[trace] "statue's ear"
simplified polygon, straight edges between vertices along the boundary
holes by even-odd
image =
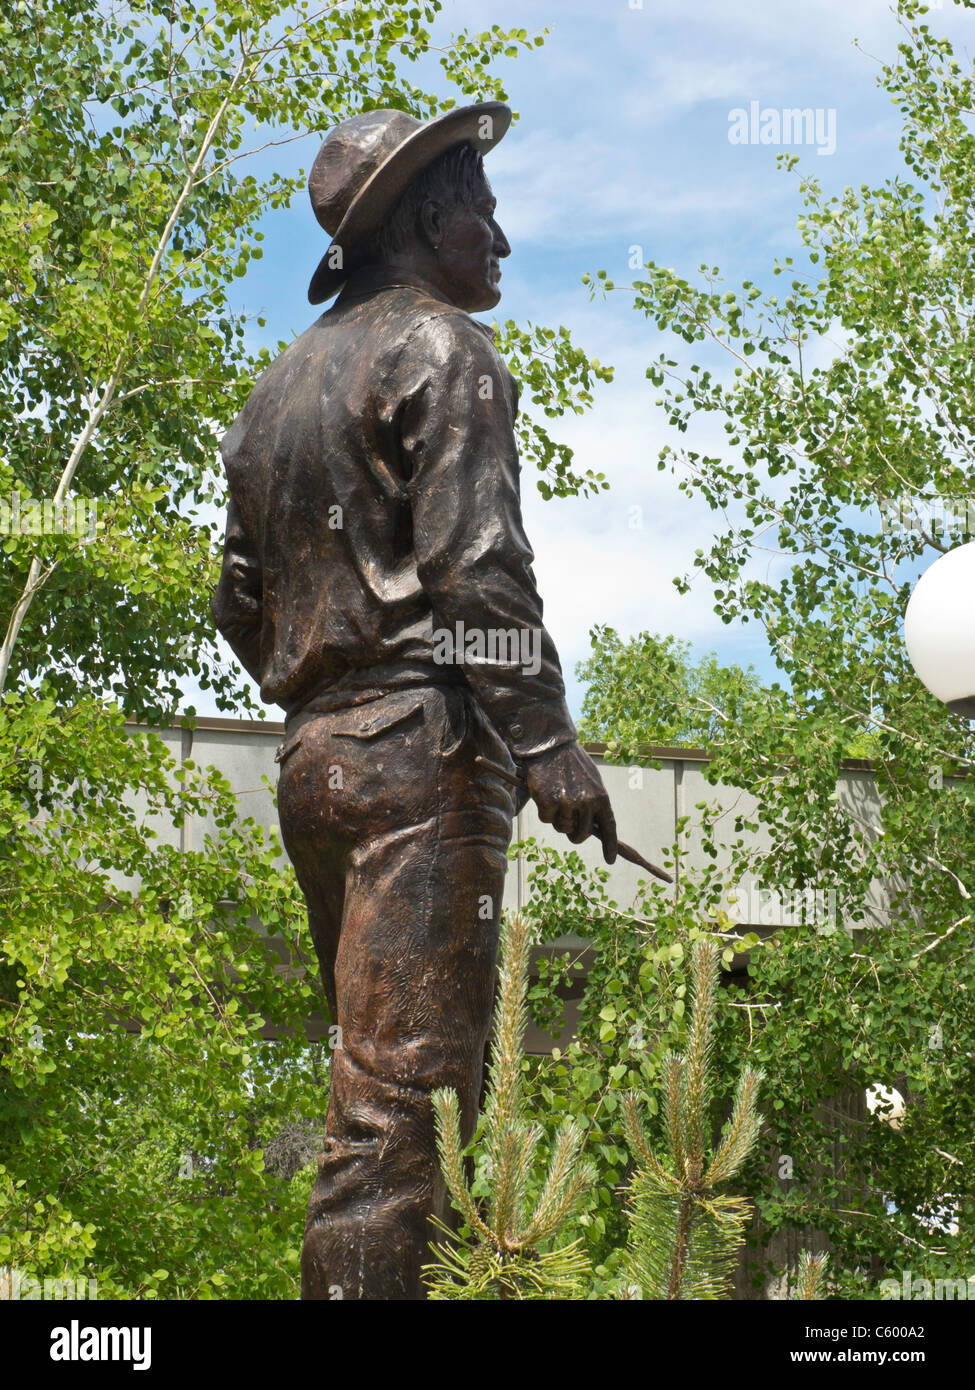
[[[431,197],[423,201],[419,216],[419,227],[424,239],[433,249],[437,249],[443,240],[445,219],[443,205]]]

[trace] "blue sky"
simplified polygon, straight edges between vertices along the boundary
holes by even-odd
[[[683,597],[671,582],[720,528],[720,518],[682,494],[673,475],[655,467],[659,449],[678,440],[658,408],[644,369],[665,347],[677,358],[676,344],[631,310],[623,293],[592,302],[579,277],[600,267],[625,284],[631,249],[691,277],[702,262],[719,267],[732,286],[747,278],[770,287],[774,260],[799,253],[797,177],[775,169],[779,147],[800,154],[799,173],[814,173],[827,193],[901,173],[898,112],[876,82],[880,62],[893,58],[900,30],[885,0],[752,0],[744,7],[721,0],[599,0],[446,0],[438,32],[498,25],[551,30],[545,46],[499,66],[519,120],[486,163],[513,253],[503,266],[502,301],[493,316],[569,327],[580,346],[616,368],[614,384],[599,387],[593,411],[556,423],[555,430],[576,449],[578,465],[604,472],[612,487],[600,497],[542,501],[529,468],[523,473],[523,507],[548,627],[560,652],[572,711],[578,713],[583,693],[573,667],[588,654],[590,626],[603,622],[628,635],[646,629],[687,638],[698,655],[715,649],[724,660],[753,664],[771,675],[764,638],[754,627],[726,627],[713,615],[708,585],[700,581]],[[264,256],[237,285],[236,306],[268,319],[259,341],[290,340],[316,316],[306,299],[307,282],[326,243],[305,199],[297,198],[291,209],[265,218]],[[762,110],[801,107],[835,114],[835,149],[730,143],[729,114],[756,101]],[[975,44],[975,17],[945,4],[930,15],[932,26],[953,36],[959,56]],[[275,152],[282,167],[308,167],[323,131]],[[708,425],[695,444],[718,446],[718,429]],[[205,694],[195,701],[199,713],[215,713]],[[642,529],[629,525],[634,505],[642,509]],[[436,68],[429,67],[424,80],[439,87]]]

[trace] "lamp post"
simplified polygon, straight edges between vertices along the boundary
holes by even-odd
[[[973,542],[955,548],[940,557],[919,579],[911,596],[905,616],[905,641],[910,660],[918,677],[931,693],[953,711],[968,719],[975,719],[975,546]]]

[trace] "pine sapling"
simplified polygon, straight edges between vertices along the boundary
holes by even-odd
[[[762,1072],[745,1067],[739,1076],[733,1110],[715,1150],[710,1152],[713,1087],[712,1055],[720,954],[714,941],[703,937],[695,943],[692,958],[692,1002],[685,1055],[670,1053],[665,1057],[663,1110],[669,1151],[665,1162],[653,1154],[641,1121],[639,1097],[632,1092],[625,1097],[623,1111],[627,1140],[637,1166],[629,1191],[630,1236],[626,1253],[624,1287],[631,1292],[635,1286],[646,1299],[711,1299],[730,1296],[734,1265],[750,1210],[746,1199],[717,1193],[716,1189],[736,1174],[757,1142],[761,1121],[756,1105]]]
[[[588,1264],[580,1242],[551,1246],[595,1177],[595,1166],[582,1156],[584,1133],[576,1122],[568,1118],[557,1132],[546,1173],[539,1186],[535,1176],[543,1131],[540,1125],[525,1120],[522,1087],[522,1042],[527,1021],[526,1003],[531,939],[529,923],[517,915],[502,924],[500,982],[494,1020],[493,1047],[481,1145],[486,1158],[490,1193],[481,1201],[474,1197],[465,1175],[458,1100],[453,1089],[439,1089],[433,1095],[440,1160],[448,1191],[467,1228],[459,1238],[443,1229],[448,1239],[433,1247],[434,1260],[425,1270],[431,1299],[542,1299],[582,1297]]]
[[[829,1265],[829,1255],[825,1253],[814,1254],[804,1248],[800,1253],[796,1286],[790,1296],[794,1300],[822,1300],[825,1296],[825,1283]]]

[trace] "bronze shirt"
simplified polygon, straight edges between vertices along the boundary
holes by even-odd
[[[261,689],[262,698],[294,713],[359,672],[402,665],[435,673],[435,631],[532,630],[541,668],[532,675],[521,662],[467,654],[458,669],[517,760],[576,740],[557,653],[545,628],[521,513],[516,440],[517,386],[494,346],[493,333],[412,273],[372,266],[352,276],[337,301],[266,369],[221,445],[230,494],[223,567],[211,609],[217,626]]]

